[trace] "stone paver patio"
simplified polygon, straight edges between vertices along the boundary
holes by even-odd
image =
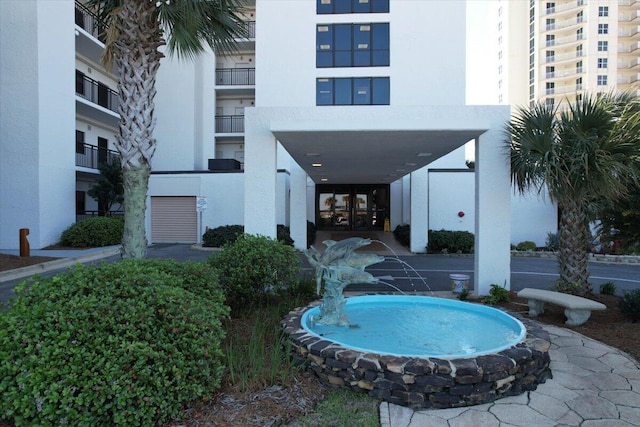
[[[518,426],[529,427],[558,426],[605,427],[640,426],[640,364],[630,356],[616,349],[567,329],[548,325],[544,325],[551,339],[551,367],[553,378],[539,385],[537,389],[518,396],[504,398],[491,403],[462,408],[415,411],[409,408],[383,402],[380,406],[381,427],[494,427]]]

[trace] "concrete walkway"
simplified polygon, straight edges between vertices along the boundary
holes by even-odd
[[[640,364],[631,357],[613,348],[567,329],[553,326],[544,326],[550,335],[552,344],[550,353],[553,378],[538,386],[537,390],[498,400],[492,403],[462,408],[414,411],[408,408],[386,403],[380,404],[380,417],[381,427],[497,427],[516,426],[531,427],[556,426],[607,427],[640,426]]]

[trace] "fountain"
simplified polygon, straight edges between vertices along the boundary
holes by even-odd
[[[418,295],[369,295],[344,298],[344,288],[353,283],[384,283],[364,270],[367,266],[384,261],[384,257],[372,254],[356,253],[356,249],[370,244],[372,240],[355,237],[336,242],[326,241],[324,254],[312,247],[305,254],[316,270],[317,290],[323,300],[290,312],[283,321],[283,327],[292,342],[292,355],[297,362],[313,370],[324,383],[365,392],[389,402],[417,408],[449,408],[479,404],[532,390],[551,377],[548,334],[536,323],[523,318],[519,320],[497,309],[459,301]]]

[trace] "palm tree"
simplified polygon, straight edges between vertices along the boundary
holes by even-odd
[[[521,194],[535,188],[539,193],[547,190],[550,198],[558,204],[560,215],[559,227],[560,243],[559,262],[560,284],[582,295],[589,293],[588,250],[591,237],[589,224],[604,203],[626,196],[632,183],[637,180],[640,174],[633,159],[637,159],[640,151],[640,102],[631,94],[588,95],[560,110],[540,102],[529,108],[519,108],[506,127],[508,138],[506,142],[511,164],[511,182]]]
[[[151,162],[157,143],[153,136],[155,121],[154,113],[155,83],[161,59],[164,55],[159,49],[165,45],[167,53],[182,58],[193,59],[209,46],[215,53],[234,51],[237,39],[245,37],[247,28],[240,17],[241,4],[235,0],[87,0],[86,5],[92,8],[108,27],[103,61],[109,69],[115,62],[118,78],[119,106],[120,122],[115,145],[121,156],[123,174],[125,209],[125,228],[123,238],[123,258],[144,258],[146,251],[145,221],[146,199]]]

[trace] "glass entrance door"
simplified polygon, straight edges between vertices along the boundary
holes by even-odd
[[[388,214],[389,196],[389,185],[344,185],[338,186],[318,185],[317,190],[317,207],[316,224],[319,229],[330,230],[369,230],[382,229]]]

